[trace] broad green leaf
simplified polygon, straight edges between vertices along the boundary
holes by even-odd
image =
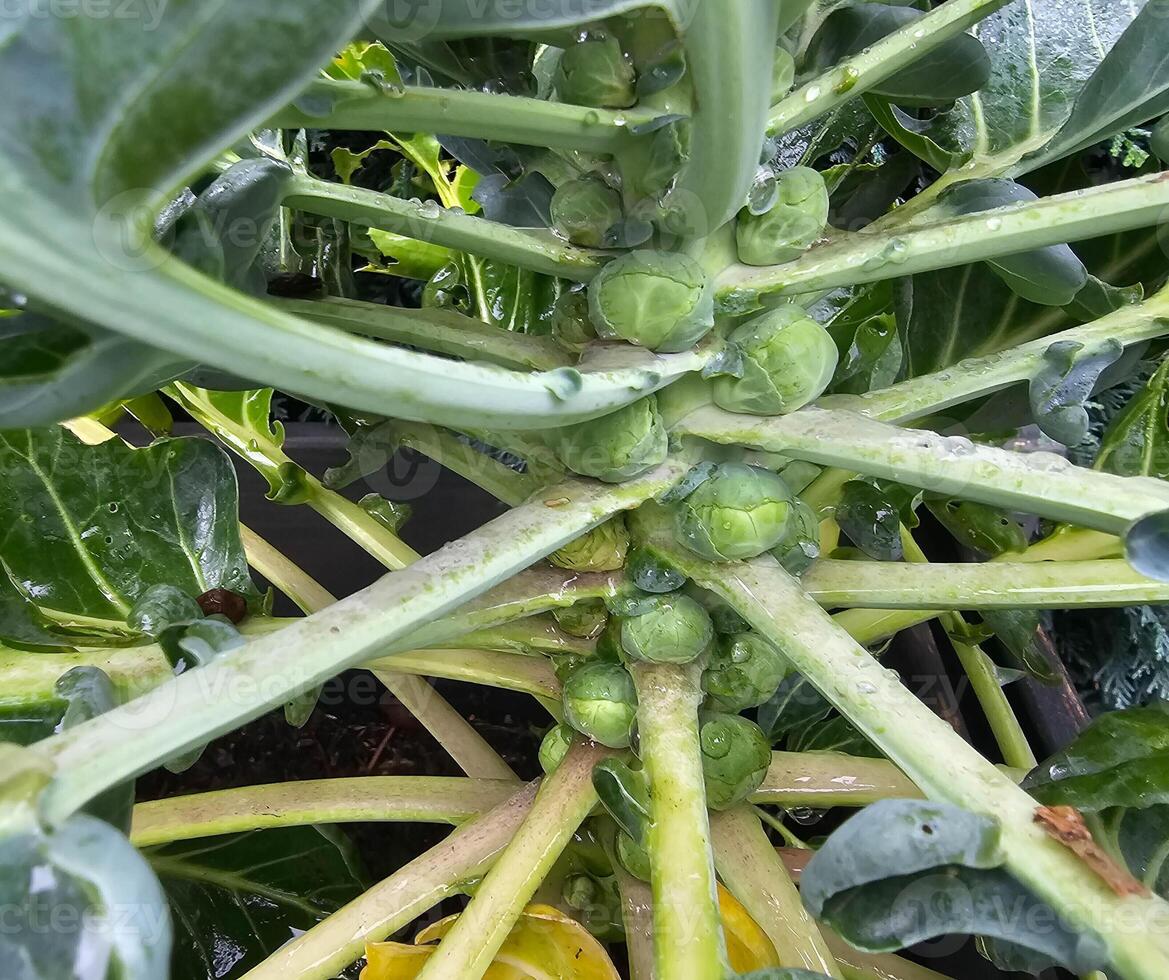
[[[935,518],[962,544],[989,557],[994,557],[1009,552],[1022,552],[1027,546],[1029,539],[1021,525],[1005,511],[977,502],[953,499],[942,501],[927,501],[926,505]]]
[[[774,746],[791,734],[823,721],[832,713],[832,707],[822,694],[801,675],[793,672],[784,679],[774,695],[758,709],[757,722]]]
[[[887,387],[896,381],[902,369],[903,351],[894,309],[893,280],[854,289],[851,297],[827,323],[826,328],[836,344],[840,354],[837,368],[829,389],[830,393],[859,394]]]
[[[52,622],[28,598],[15,584],[0,561],[0,643],[21,649],[34,650],[58,650],[71,648],[73,640],[54,631]]]
[[[445,247],[433,245],[390,232],[369,229],[368,235],[382,257],[389,261],[384,264],[375,264],[362,271],[382,272],[405,278],[429,280],[454,258],[455,253]]]
[[[1039,680],[1050,683],[1056,682],[1058,678],[1039,643],[1040,613],[1032,610],[984,610],[981,614],[985,626],[998,638],[1002,647],[1001,651],[992,648],[993,659],[1002,667],[1023,672]]]
[[[1140,125],[1169,111],[1169,3],[1164,0],[1149,0],[1108,52],[1078,96],[1070,117],[1056,136],[1041,153],[1026,163],[1030,168],[1073,154],[1109,137]]]
[[[1133,396],[1128,405],[1112,422],[1104,434],[1095,468],[1122,476],[1146,476],[1169,480],[1169,360],[1166,360],[1145,386]]]
[[[898,561],[903,557],[901,526],[915,527],[917,523],[915,512],[922,499],[922,492],[891,483],[852,480],[845,485],[835,513],[837,523],[850,540],[868,556],[879,561]]]
[[[594,766],[592,777],[593,785],[602,804],[620,828],[642,846],[645,846],[647,830],[651,819],[648,786],[643,772],[633,770],[621,759],[606,759]]]
[[[242,975],[302,931],[307,930],[360,894],[365,887],[364,876],[350,842],[332,826],[272,830],[171,844],[146,850],[145,856],[160,879],[176,925],[175,948],[169,974],[174,980],[211,980]]]
[[[1077,342],[1062,341],[1052,344],[1044,354],[1045,364],[1031,381],[1029,396],[1033,416],[1043,432],[1053,439],[1068,446],[1078,446],[1089,436],[1090,422],[1085,403],[1095,388],[1103,371],[1120,359],[1124,349],[1119,341],[1111,339],[1089,348]]]
[[[61,428],[0,433],[0,463],[6,475],[6,493],[0,497],[0,556],[21,590],[43,608],[67,622],[106,621],[123,622],[137,600],[153,585],[168,583],[195,597],[215,587],[251,596],[255,595],[238,530],[237,484],[234,469],[223,451],[203,439],[162,440],[145,449],[131,449],[119,439],[88,447]]]
[[[793,731],[784,749],[794,752],[834,752],[855,756],[881,758],[882,754],[844,717],[838,716],[825,721],[813,724]]]

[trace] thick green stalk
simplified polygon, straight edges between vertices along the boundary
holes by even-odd
[[[525,231],[440,206],[433,202],[409,201],[367,189],[324,181],[308,176],[296,176],[290,180],[285,199],[287,207],[404,235],[410,238],[497,260],[548,275],[583,282],[588,282],[613,255],[569,245],[548,232]]]
[[[721,880],[768,936],[779,955],[779,967],[805,970],[836,978],[842,976],[818,926],[803,906],[798,891],[757,817],[750,808],[741,806],[711,817],[715,864]]]
[[[141,803],[134,808],[131,840],[140,847],[258,830],[316,824],[367,822],[415,822],[460,825],[511,798],[517,791],[516,780],[490,780],[449,777],[364,777],[300,781],[217,791]]]
[[[719,917],[699,740],[698,709],[701,701],[700,666],[638,663],[631,667],[639,699],[638,716],[639,752],[649,782],[651,811],[647,845],[652,875],[655,965],[658,980],[722,980],[726,973],[726,952]]]
[[[905,423],[943,411],[948,408],[1029,380],[1045,365],[1045,351],[1055,342],[1076,342],[1091,347],[1113,338],[1128,346],[1157,339],[1169,333],[1169,288],[1163,290],[1138,305],[1124,307],[1093,323],[1073,328],[997,353],[965,360],[944,371],[908,380],[884,389],[856,396],[833,396],[819,400],[820,407],[852,410],[882,421]]]
[[[547,657],[493,651],[461,649],[427,649],[396,654],[365,664],[367,668],[380,673],[391,671],[403,674],[431,677],[484,685],[530,694],[535,697],[559,700],[561,686]]]
[[[1125,560],[1034,562],[1012,561],[986,563],[907,565],[880,562],[823,560],[816,563],[803,577],[802,586],[822,605],[829,608],[968,610],[991,609],[1053,609],[1161,604],[1169,603],[1169,584],[1149,580],[1133,570]]]
[[[488,813],[459,827],[444,841],[406,865],[307,932],[293,939],[243,976],[242,980],[331,980],[363,955],[366,943],[381,942],[444,900],[462,892],[467,884],[483,874],[506,847],[532,808],[539,784],[531,783]]]
[[[726,270],[717,281],[718,300],[725,314],[744,314],[760,307],[766,298],[825,291],[833,288],[907,276],[926,271],[964,265],[1002,255],[1155,225],[1162,221],[1169,203],[1169,180],[1161,173],[1009,206],[884,232],[855,232],[812,248],[791,262],[763,269],[737,265]]]
[[[1011,0],[952,0],[919,19],[897,30],[792,92],[770,110],[767,132],[772,136],[792,130],[862,94],[1000,8]]]
[[[1169,974],[1169,905],[1159,898],[1119,897],[1088,866],[1035,824],[1035,802],[972,748],[828,617],[777,564],[772,569],[756,565],[714,566],[678,551],[670,558],[699,584],[722,597],[757,630],[777,644],[793,664],[871,741],[894,762],[932,799],[945,801],[999,821],[1002,830],[1002,848],[1009,871],[1077,927],[1098,933],[1107,945],[1116,974],[1126,980],[1159,980]]]
[[[752,802],[789,807],[807,807],[822,809],[839,806],[862,807],[882,799],[920,796],[920,789],[888,760],[848,756],[834,753],[795,753],[775,752],[765,780],[752,797]]]
[[[709,406],[690,415],[674,430],[722,443],[750,446],[825,465],[833,466],[1014,510],[1018,510],[1114,534],[1123,533],[1132,522],[1147,515],[1169,509],[1169,483],[1147,479],[1118,477],[1073,466],[1066,459],[1050,454],[1023,454],[975,444],[962,437],[949,438],[923,430],[905,430],[852,413],[810,408],[787,416],[765,419],[733,414]]]
[[[330,105],[322,115],[294,105],[282,110],[270,124],[277,128],[439,133],[500,142],[609,155],[620,153],[635,137],[635,128],[652,123],[656,114],[638,108],[617,112],[525,97],[490,94],[467,89],[408,86],[399,90],[379,91],[361,82],[318,78],[297,102]]]
[[[636,505],[668,488],[684,474],[687,464],[672,460],[643,478],[616,488],[572,480],[550,491],[551,506],[539,501],[513,510],[466,537],[279,633],[259,638],[119,708],[39,744],[37,751],[52,755],[60,771],[44,802],[48,819],[57,820],[69,815],[93,796],[240,725],[314,687],[466,603],[618,512]],[[146,745],[138,735],[148,727],[152,737]]]
[[[472,900],[419,973],[418,980],[477,980],[486,972],[529,900],[597,801],[592,782],[592,768],[608,751],[578,741],[555,771],[544,782],[528,815],[475,893]]]

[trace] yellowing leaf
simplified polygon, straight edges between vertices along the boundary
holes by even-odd
[[[729,964],[736,973],[746,973],[781,965],[778,955],[768,936],[732,894],[719,884],[718,889],[719,908],[726,942]]]
[[[577,922],[553,907],[533,904],[525,910],[485,975],[485,980],[539,980],[550,976],[566,980],[619,980],[619,976],[602,945]],[[436,947],[423,945],[436,942],[446,936],[459,917],[453,916],[427,927],[417,935],[414,946],[395,943],[368,944],[366,950],[367,964],[359,980],[414,980]]]

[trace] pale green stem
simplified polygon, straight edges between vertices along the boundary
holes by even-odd
[[[1037,562],[1011,561],[1009,555],[1004,562],[953,564],[933,564],[928,567],[866,561],[820,560],[803,576],[802,585],[821,605],[830,608],[969,610],[992,609],[1056,609],[1169,604],[1169,584],[1143,578],[1123,560]]]
[[[989,724],[1006,765],[1030,771],[1037,765],[1037,761],[999,679],[993,663],[978,644],[966,643],[956,638],[967,632],[965,619],[956,612],[941,613],[940,619]],[[934,568],[909,531],[902,526],[901,536],[906,560],[932,572]],[[1005,566],[988,564],[981,566],[992,570]],[[1125,562],[1116,563],[1127,567]]]
[[[401,344],[411,345],[448,356],[489,363],[508,369],[546,371],[572,366],[576,363],[552,337],[516,333],[452,311],[443,309],[406,309],[336,297],[320,300],[273,300],[274,305],[291,314],[316,322],[326,323],[350,333]]]
[[[779,967],[791,969],[802,969],[836,978],[841,975],[817,925],[803,906],[797,889],[756,816],[749,808],[743,806],[711,816],[715,864],[721,880],[768,936],[779,957]]]
[[[653,949],[653,903],[652,892],[648,884],[632,876],[618,863],[614,863],[614,873],[616,877],[621,904],[622,922],[625,930],[627,951],[630,965],[630,980],[656,980]]]
[[[551,663],[543,656],[470,649],[427,649],[396,654],[365,664],[367,668],[380,674],[390,670],[398,673],[480,684],[530,694],[535,697],[560,700],[560,686]]]
[[[543,783],[531,810],[462,913],[418,975],[419,980],[477,980],[487,971],[527,903],[597,801],[592,782],[592,768],[607,752],[578,741],[559,766]]]
[[[1134,520],[1169,508],[1169,485],[1154,480],[1120,477],[1080,468],[1053,454],[1023,454],[975,444],[961,437],[948,438],[924,430],[905,430],[852,413],[809,408],[785,417],[757,419],[708,407],[691,414],[675,430],[718,442],[755,447],[809,461],[855,471],[1012,510],[1018,510],[1114,534],[1122,534]]]
[[[654,944],[656,972],[659,980],[722,980],[726,972],[726,952],[718,912],[716,885],[699,741],[698,710],[701,699],[699,665],[637,663],[630,666],[639,698],[638,716],[639,752],[649,783],[652,817],[648,830],[647,849],[651,864],[654,911]]]
[[[619,112],[523,97],[491,94],[466,89],[415,87],[380,92],[361,82],[318,78],[298,101],[330,102],[328,110],[321,115],[295,105],[282,110],[270,124],[278,128],[440,133],[500,142],[609,155],[621,152],[636,136],[636,128],[652,123],[656,114],[635,108]]]
[[[405,866],[302,935],[297,936],[243,976],[243,980],[331,980],[363,955],[366,943],[381,942],[445,899],[461,893],[465,884],[482,875],[518,831],[536,799],[537,784],[532,782],[487,814],[461,826],[444,841]]]
[[[672,460],[646,476],[619,487],[604,487],[593,482],[571,481],[554,488],[555,508],[536,503],[512,510],[468,536],[316,614],[224,654],[205,667],[190,671],[132,702],[38,744],[36,751],[53,756],[59,773],[43,799],[47,820],[62,820],[100,792],[233,729],[355,665],[475,598],[620,511],[636,506],[673,485],[688,469],[686,462]],[[151,737],[146,742],[139,736],[148,728]]]
[[[490,780],[449,777],[364,777],[302,781],[239,788],[139,803],[134,807],[131,840],[140,847],[251,831],[317,824],[368,822],[415,822],[459,825],[506,801],[517,792],[516,780]]]
[[[409,201],[367,189],[324,181],[308,176],[296,176],[289,181],[284,204],[288,207],[397,233],[410,238],[486,257],[548,275],[583,282],[590,281],[613,254],[568,245],[549,232],[527,231],[441,207],[432,202]]]
[[[1169,974],[1169,905],[1157,897],[1119,897],[1084,863],[1034,823],[1035,802],[977,752],[832,621],[777,563],[772,569],[751,565],[714,567],[677,551],[669,557],[701,586],[717,593],[756,629],[779,646],[795,667],[827,697],[839,711],[920,787],[930,799],[948,802],[996,820],[1002,829],[1001,845],[1009,871],[1078,928],[1097,932],[1105,942],[1117,974],[1125,980],[1159,980]]]
[[[886,232],[857,231],[812,248],[790,263],[764,268],[735,265],[726,270],[717,280],[717,293],[722,312],[730,314],[748,313],[763,304],[764,298],[817,292],[961,265],[1036,248],[1151,226],[1162,221],[1169,203],[1169,180],[1161,173],[1004,207]]]
[[[768,135],[776,135],[796,128],[867,91],[1006,4],[1010,0],[952,0],[917,20],[895,31],[792,92],[772,108],[768,122]]]
[[[1164,289],[1139,305],[1127,306],[1088,325],[1073,328],[991,355],[964,360],[941,372],[912,379],[881,390],[855,396],[834,396],[819,400],[820,407],[852,410],[882,421],[905,423],[943,411],[948,408],[1029,380],[1045,365],[1045,353],[1054,342],[1075,342],[1089,348],[1114,338],[1127,346],[1158,339],[1169,332],[1169,289]]]
[[[901,957],[888,954],[872,954],[859,952],[830,930],[824,930],[824,937],[845,980],[950,980],[946,976]]]
[[[882,799],[920,796],[920,789],[894,765],[886,760],[849,756],[833,753],[793,753],[775,752],[764,782],[751,798],[753,802],[788,807],[807,807],[822,809],[839,806],[862,807]]]

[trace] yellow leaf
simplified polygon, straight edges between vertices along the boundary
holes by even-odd
[[[719,906],[727,948],[728,960],[735,973],[746,973],[781,965],[775,949],[768,936],[752,918],[744,907],[720,884],[718,888]]]

